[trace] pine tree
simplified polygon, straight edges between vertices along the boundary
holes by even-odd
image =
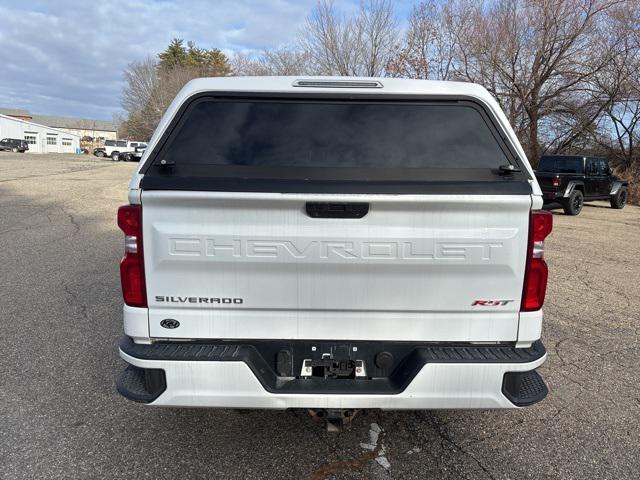
[[[159,67],[162,70],[170,70],[177,67],[181,67],[187,64],[189,59],[189,55],[187,50],[183,44],[183,40],[178,38],[173,38],[165,50],[158,55],[160,60]]]

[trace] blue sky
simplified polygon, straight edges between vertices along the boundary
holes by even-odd
[[[86,1],[63,0],[47,1],[1,0],[0,9],[0,107],[25,108],[33,113],[76,116],[109,120],[119,111],[123,69],[132,61],[160,52],[174,36],[194,41],[201,47],[217,47],[228,53],[235,51],[254,52],[291,43],[315,4],[315,0],[199,0],[185,1],[141,0]],[[408,0],[396,3],[399,20],[405,18],[412,2]],[[357,0],[337,0],[336,5],[346,11],[357,7]]]

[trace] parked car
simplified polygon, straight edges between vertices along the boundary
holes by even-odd
[[[118,160],[139,162],[141,159],[147,146],[139,146],[134,148],[134,152],[126,152],[120,155],[119,156]]]
[[[552,214],[542,210],[542,193],[516,136],[496,101],[483,87],[468,83],[366,78],[223,77],[192,80],[179,93],[166,112],[129,186],[129,203],[118,210],[118,224],[125,236],[125,253],[120,268],[124,307],[124,333],[119,354],[128,364],[116,383],[120,393],[131,400],[156,406],[309,409],[333,428],[350,419],[357,409],[425,409],[512,408],[530,405],[545,398],[548,389],[536,369],[547,359],[540,337],[548,270],[543,257],[545,237],[552,231]]]
[[[578,215],[581,211],[585,201],[602,200],[609,200],[612,208],[621,209],[626,205],[627,197],[627,182],[613,175],[612,171],[605,158],[578,156],[556,155],[549,155],[541,157],[536,173],[537,180],[543,192],[543,198],[546,205],[552,208],[554,204],[561,206],[567,215]]]
[[[117,140],[106,140],[104,146],[95,148],[94,147],[93,154],[98,157],[110,157],[114,160],[118,160],[119,154],[134,151],[136,147],[146,147],[146,143],[137,141]]]
[[[22,139],[5,138],[0,141],[0,151],[7,151],[18,152],[23,153],[29,150],[29,146],[26,140]]]

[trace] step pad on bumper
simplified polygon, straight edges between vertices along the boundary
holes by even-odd
[[[540,374],[535,370],[525,372],[510,372],[505,374],[503,384],[503,393],[515,406],[529,406],[542,400],[548,395],[548,389]]]
[[[141,403],[150,403],[160,396],[166,389],[166,385],[165,374],[163,370],[155,369],[144,369],[136,367],[132,365],[128,365],[121,373],[116,382],[117,391],[126,398]]]

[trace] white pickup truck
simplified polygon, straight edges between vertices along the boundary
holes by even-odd
[[[95,148],[92,153],[98,157],[109,157],[113,160],[119,160],[121,155],[128,152],[134,152],[139,148],[146,148],[146,144],[142,142],[123,140],[106,140],[104,146]]]
[[[430,409],[511,408],[530,405],[546,397],[547,387],[536,369],[547,359],[540,338],[547,277],[543,241],[552,229],[552,215],[542,210],[542,194],[525,155],[502,110],[486,90],[475,84],[394,79],[352,78],[237,77],[196,79],[186,84],[165,113],[131,181],[127,206],[120,207],[117,221],[125,236],[125,254],[121,264],[125,332],[119,354],[128,364],[116,383],[121,394],[132,400],[158,406],[309,409],[333,425],[350,419],[357,409]]]

